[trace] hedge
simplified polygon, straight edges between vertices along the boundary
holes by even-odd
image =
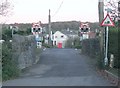
[[[16,61],[12,58],[12,43],[8,41],[12,39],[12,34],[11,30],[7,29],[4,29],[2,33],[2,39],[6,40],[4,41],[6,42],[2,43],[2,79],[3,81],[8,80],[12,78],[14,78],[18,76],[19,75],[19,71],[17,67]]]
[[[108,58],[110,62],[110,55],[113,54],[114,56],[114,68],[120,68],[120,59],[118,54],[120,51],[120,47],[118,47],[118,45],[120,42],[118,38],[120,38],[120,35],[118,35],[120,32],[120,30],[115,27],[113,29],[112,26],[109,30],[109,36],[108,40],[109,38],[108,42],[109,40],[108,47]],[[101,51],[100,50],[100,43],[99,39],[95,38],[96,39],[87,39],[82,41],[82,53],[83,53],[93,58],[97,58],[99,65],[100,66],[101,65],[102,66],[104,62],[103,61],[104,57]]]
[[[82,53],[94,59],[96,63],[96,65],[99,69],[103,69],[104,67],[104,62],[103,57],[104,59],[103,54],[100,50],[100,42],[98,38],[93,38],[91,39],[86,39],[82,41]]]
[[[12,46],[10,42],[4,42],[2,46],[2,80],[4,81],[5,80],[9,80],[9,79],[17,77],[19,75],[19,71],[17,67],[17,64],[15,64],[16,62],[12,57]]]
[[[110,54],[113,54],[115,58],[114,59],[114,67],[116,68],[120,68],[120,57],[119,59],[118,55],[119,57],[118,52],[120,52],[120,50],[118,46],[118,45],[120,42],[119,40],[118,42],[118,38],[120,38],[120,35],[118,35],[120,32],[120,30],[116,28],[110,28],[109,32],[109,36],[108,39],[109,37],[108,51],[108,56],[110,56]]]
[[[82,41],[82,53],[83,53],[89,56],[95,58],[99,53],[100,55],[100,46],[99,39],[98,38],[95,38],[91,39],[86,39]]]

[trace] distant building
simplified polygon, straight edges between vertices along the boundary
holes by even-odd
[[[44,37],[44,42],[47,44],[49,44],[49,34],[46,34]]]
[[[63,30],[62,33],[63,33],[67,36],[69,37],[67,38],[73,38],[73,39],[77,37],[78,37],[78,35],[75,31],[69,30]]]
[[[68,38],[68,36],[59,31],[57,31],[53,34],[52,38],[53,37],[52,39],[53,43],[53,45],[57,46],[59,48],[65,48],[65,44]]]

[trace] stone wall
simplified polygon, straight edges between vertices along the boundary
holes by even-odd
[[[16,61],[16,63],[17,63],[19,68],[22,69],[23,69],[32,65],[36,63],[39,59],[38,55],[37,57],[36,54],[36,48],[37,50],[36,45],[35,37],[32,35],[27,36],[13,35],[12,46],[13,53],[13,57]]]

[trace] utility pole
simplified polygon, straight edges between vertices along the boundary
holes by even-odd
[[[2,38],[2,24],[0,24],[0,41]]]
[[[104,0],[98,0],[98,4],[99,18],[99,24],[101,24],[101,23],[104,18]],[[105,39],[104,34],[105,34],[104,27],[101,27],[101,31],[100,29],[101,33],[100,42],[100,46],[102,54],[102,56],[105,48],[105,42],[104,37]]]
[[[50,9],[49,10],[49,14],[48,18],[49,24],[48,23],[49,33],[49,45],[51,46],[52,45],[51,42],[52,44],[51,39],[51,20]]]
[[[99,23],[101,23],[104,18],[104,0],[98,0],[98,4],[99,16]]]

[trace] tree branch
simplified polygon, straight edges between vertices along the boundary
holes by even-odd
[[[2,3],[1,0],[0,0],[1,3],[0,4],[0,15],[2,16],[6,16],[9,11],[10,5],[10,4],[7,0],[3,2]]]

